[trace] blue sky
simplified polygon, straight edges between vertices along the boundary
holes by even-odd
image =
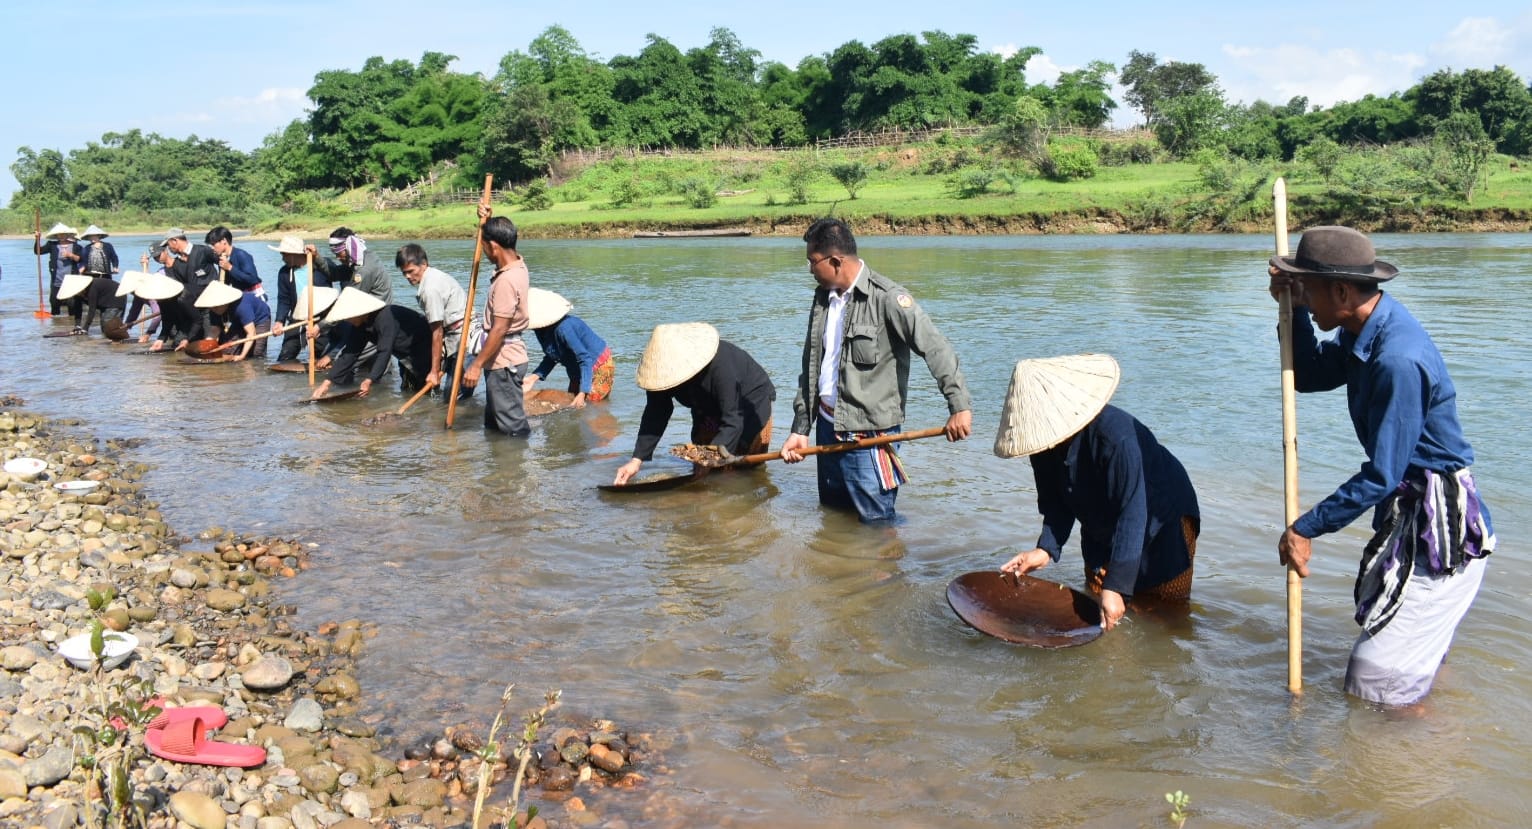
[[[521,48],[549,25],[562,25],[599,59],[639,52],[652,32],[684,50],[706,44],[711,27],[726,26],[748,47],[790,65],[855,38],[869,44],[891,34],[931,30],[975,34],[985,51],[1037,46],[1044,52],[1029,65],[1029,80],[1039,81],[1098,59],[1120,64],[1134,48],[1167,59],[1201,62],[1218,76],[1229,100],[1284,102],[1296,94],[1322,105],[1401,90],[1437,68],[1487,68],[1502,63],[1532,81],[1532,7],[1524,2],[1364,2],[1295,0],[1265,4],[1188,0],[1172,3],[993,0],[942,3],[887,0],[877,3],[783,0],[762,4],[710,2],[496,2],[465,0],[337,0],[331,3],[284,0],[112,0],[77,0],[67,3],[6,3],[6,47],[0,55],[0,75],[9,81],[0,109],[0,201],[7,201],[17,185],[9,170],[17,147],[76,149],[108,132],[136,128],[170,137],[219,138],[244,151],[304,113],[314,74],[325,69],[359,69],[368,56],[416,61],[425,50],[457,55],[456,70],[493,74],[503,53]],[[1123,106],[1117,121],[1131,124],[1136,115]]]

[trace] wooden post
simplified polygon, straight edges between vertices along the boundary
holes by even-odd
[[[313,296],[314,284],[314,253],[309,253],[307,259],[306,277],[307,311],[307,319],[303,335],[306,339],[309,334],[309,328],[314,325],[314,300]],[[316,384],[316,351],[318,341],[317,337],[308,341],[308,382],[311,388]]]
[[[483,232],[486,219],[479,219],[476,235],[476,242],[471,266],[470,281],[466,295],[464,320],[461,329],[459,349],[453,372],[453,380],[450,388],[445,427],[450,429],[453,425],[456,406],[466,359],[468,339],[471,331],[470,322],[475,312],[475,292],[483,251]],[[492,174],[486,174],[480,204],[486,206],[491,203],[493,178]]]
[[[1299,516],[1296,404],[1292,334],[1293,307],[1291,289],[1281,295],[1279,307],[1279,340],[1281,377],[1282,433],[1284,461],[1284,530],[1295,522]],[[1286,575],[1288,647],[1288,690],[1295,695],[1302,694],[1302,582],[1295,569],[1289,564]],[[1273,187],[1275,222],[1275,244],[1277,256],[1289,256],[1285,179],[1278,177]]]
[[[38,283],[38,307],[33,316],[38,319],[49,319],[53,315],[45,308],[44,297],[44,284],[42,258],[40,251],[36,252]],[[41,227],[40,208],[34,208],[35,229],[38,235],[36,239],[40,242]]]

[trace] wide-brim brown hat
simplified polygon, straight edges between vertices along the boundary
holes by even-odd
[[[538,329],[553,325],[567,315],[572,309],[572,304],[562,296],[552,291],[534,287],[529,289],[528,300],[528,329]]]
[[[333,302],[325,316],[326,321],[335,322],[358,318],[384,308],[386,303],[382,300],[359,289],[349,288],[340,292],[338,298]]]
[[[177,280],[163,274],[148,274],[138,280],[133,290],[134,295],[147,300],[160,301],[168,300],[178,296],[184,291],[185,286]]]
[[[118,297],[125,297],[133,292],[141,280],[146,277],[150,276],[150,274],[142,271],[128,271],[123,274],[115,294]]]
[[[80,234],[81,238],[89,239],[94,236],[96,237],[105,238],[111,235],[92,223],[84,232]]]
[[[295,235],[282,236],[277,246],[267,246],[271,250],[283,254],[305,254],[306,252],[302,238]]]
[[[92,277],[84,274],[70,274],[65,276],[58,291],[57,295],[60,300],[70,299],[84,292],[90,284]]]
[[[339,293],[337,289],[326,286],[314,286],[313,291],[313,314],[317,316],[321,315],[335,303]],[[299,292],[293,314],[295,319],[307,319],[309,308],[308,291],[306,289]]]
[[[52,238],[57,238],[61,236],[78,236],[77,231],[73,228],[59,221],[43,235]]]
[[[994,451],[996,455],[1005,458],[1028,456],[1055,446],[1079,432],[1098,415],[1114,393],[1120,379],[1120,369],[1114,358],[1105,354],[1085,354],[1019,361],[1015,366],[1001,415]]]
[[[1351,228],[1339,226],[1321,226],[1308,229],[1302,235],[1295,254],[1291,256],[1272,256],[1270,265],[1288,274],[1314,276],[1353,281],[1385,282],[1395,277],[1399,271],[1394,265],[1376,259],[1375,247],[1365,235]]]
[[[673,388],[694,377],[711,362],[717,352],[720,339],[717,329],[710,324],[697,322],[659,325],[655,328],[643,352],[637,371],[637,384],[646,391],[661,391]]]
[[[195,307],[202,308],[216,308],[237,302],[241,299],[242,293],[239,289],[222,282],[211,282],[203,291],[194,302]]]

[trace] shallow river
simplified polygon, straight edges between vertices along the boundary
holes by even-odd
[[[381,627],[360,665],[366,707],[393,712],[390,736],[410,743],[462,719],[487,721],[509,681],[529,708],[546,688],[563,688],[566,715],[601,717],[675,739],[653,784],[691,826],[1166,826],[1168,791],[1190,794],[1193,826],[1506,826],[1532,823],[1532,637],[1523,541],[1532,531],[1532,432],[1526,426],[1532,379],[1532,235],[1378,236],[1380,254],[1406,271],[1389,289],[1420,317],[1445,353],[1501,544],[1422,719],[1398,721],[1345,698],[1340,687],[1352,639],[1351,586],[1365,531],[1361,525],[1316,544],[1316,573],[1305,582],[1305,694],[1295,703],[1286,691],[1284,576],[1273,551],[1283,515],[1275,305],[1264,292],[1267,237],[865,238],[862,253],[874,268],[909,287],[959,352],[975,402],[975,439],[907,443],[901,526],[874,530],[817,506],[812,464],[721,476],[699,487],[647,496],[597,494],[631,450],[643,399],[632,374],[651,327],[664,322],[707,320],[762,362],[778,385],[776,446],[787,429],[812,283],[795,239],[537,242],[523,244],[535,284],[559,291],[612,346],[620,365],[612,402],[539,420],[528,442],[486,437],[477,402],[459,410],[459,429],[445,432],[437,403],[417,405],[404,428],[363,429],[358,421],[402,402],[391,382],[369,400],[323,407],[296,405],[308,390],[301,375],[274,375],[254,365],[184,366],[94,341],[40,339],[31,241],[0,241],[0,392],[21,394],[40,412],[80,417],[99,437],[149,437],[137,455],[156,467],[146,481],[175,529],[191,535],[213,524],[249,533],[297,535],[322,545],[313,570],[279,588],[307,625],[357,616]],[[1010,646],[968,630],[946,607],[944,585],[960,572],[993,567],[1037,537],[1029,464],[990,453],[1001,402],[1014,360],[1087,351],[1115,354],[1124,370],[1114,402],[1143,419],[1188,466],[1204,511],[1193,610],[1185,623],[1139,617],[1087,647],[1049,652]],[[1329,493],[1361,460],[1340,392],[1299,399],[1303,505]],[[921,365],[913,368],[909,427],[941,425],[946,409]],[[434,263],[466,281],[472,242],[427,243]],[[644,796],[614,792],[601,807],[641,825]],[[1039,575],[1080,585],[1080,561],[1075,545]],[[247,242],[273,292],[277,254]],[[112,239],[135,262],[144,239]],[[399,278],[395,300],[413,305],[413,291]],[[678,420],[661,447],[687,438]],[[394,242],[373,245],[391,261]]]

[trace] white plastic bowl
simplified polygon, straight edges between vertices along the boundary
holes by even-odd
[[[79,480],[72,481],[62,481],[54,484],[54,488],[67,494],[82,494],[87,493],[95,489],[99,486],[99,482],[95,481]]]
[[[138,640],[134,635],[125,632],[107,631],[104,633],[103,666],[107,669],[112,669],[123,663],[138,645]],[[90,633],[84,633],[59,642],[58,650],[72,665],[83,670],[90,670],[94,665],[95,660],[90,648]]]
[[[47,468],[47,463],[41,459],[26,457],[18,457],[5,462],[4,471],[23,481],[32,481]]]

